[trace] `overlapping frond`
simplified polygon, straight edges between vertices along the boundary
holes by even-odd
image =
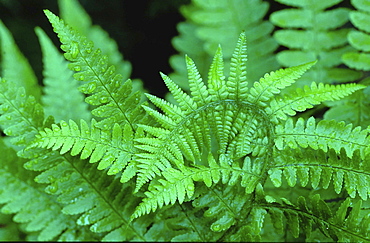
[[[299,78],[309,69],[317,62],[315,61],[312,62],[284,69],[281,69],[264,75],[258,82],[254,82],[254,86],[250,89],[250,95],[247,100],[262,107],[266,107],[266,102],[270,100],[274,95],[279,94],[281,90],[292,84]]]
[[[251,193],[254,189],[260,177],[262,162],[257,159],[253,163],[249,157],[246,158],[241,169],[238,163],[225,156],[220,156],[220,163],[219,165],[210,153],[208,159],[209,167],[201,166],[193,167],[182,167],[180,170],[172,168],[165,169],[162,173],[163,179],[153,180],[149,186],[148,191],[144,193],[147,197],[143,199],[142,203],[137,207],[133,215],[133,219],[157,210],[165,205],[174,204],[178,201],[180,205],[185,201],[187,201],[193,197],[195,189],[194,182],[201,181],[209,188],[220,181],[224,184],[231,186],[234,186],[239,181],[240,186],[245,190],[246,194]],[[224,224],[222,227],[226,227]]]
[[[97,169],[102,170],[109,168],[107,175],[113,175],[119,173],[124,169],[134,154],[133,139],[133,132],[130,126],[127,124],[121,128],[118,124],[114,124],[111,130],[103,130],[97,127],[96,126],[96,122],[93,118],[90,125],[82,119],[80,122],[80,127],[71,119],[68,123],[62,120],[59,125],[53,124],[51,128],[46,128],[37,135],[32,146],[56,150],[60,150],[60,155],[69,151],[73,157],[79,154],[81,159],[89,159],[89,163],[94,163],[99,162]]]
[[[349,17],[352,24],[359,30],[351,30],[348,34],[348,40],[352,47],[354,47],[356,51],[347,52],[343,54],[342,59],[345,64],[352,68],[359,70],[370,71],[370,28],[368,27],[368,23],[370,20],[370,9],[369,5],[366,1],[362,0],[352,0],[351,3],[357,10],[350,12]]]
[[[309,149],[293,149],[276,156],[275,165],[269,170],[270,178],[274,185],[278,187],[282,186],[282,178],[285,178],[289,186],[294,187],[298,181],[304,187],[310,184],[314,188],[320,186],[326,190],[332,182],[335,191],[338,195],[344,188],[353,199],[358,193],[361,199],[366,200],[370,194],[370,166],[367,159],[361,159],[359,151],[355,151],[352,158],[348,157],[344,149],[338,153],[331,149],[327,152],[321,150],[313,151]]]
[[[34,97],[27,95],[24,88],[17,85],[4,79],[0,79],[0,124],[6,135],[15,138],[11,139],[13,144],[23,147],[32,141],[34,137],[43,126],[44,120],[44,115],[42,106],[38,103]]]
[[[114,40],[109,37],[108,33],[99,26],[95,25],[92,25],[92,21],[90,17],[77,0],[58,0],[58,4],[60,11],[60,17],[64,20],[66,24],[70,26],[76,30],[81,34],[85,36],[90,40],[94,42],[95,47],[100,49],[104,55],[108,55],[108,61],[109,65],[114,65],[116,69],[116,72],[122,75],[124,80],[129,79],[131,71],[131,66],[129,62],[123,60],[122,54],[119,52],[117,44]]]
[[[315,60],[319,60],[314,68],[307,72],[297,85],[302,88],[305,85],[309,85],[312,81],[328,83],[351,81],[358,79],[363,74],[353,70],[336,67],[342,63],[341,56],[345,53],[353,49],[347,43],[347,34],[350,30],[342,27],[348,20],[349,9],[336,7],[334,6],[343,0],[323,1],[312,1],[300,0],[296,1],[290,0],[277,0],[277,1],[290,6],[294,6],[298,8],[285,9],[272,13],[270,17],[271,22],[277,26],[286,29],[278,30],[273,34],[278,43],[289,48],[278,53],[277,58],[280,64],[284,66],[293,66]],[[327,8],[333,8],[329,10],[324,10]]]
[[[358,92],[356,92],[347,97],[335,102],[331,102],[327,104],[330,108],[324,114],[324,119],[329,120],[344,121],[347,123],[351,123],[355,126],[360,126],[364,129],[370,125],[370,111],[368,108],[370,104],[370,96],[368,84],[369,78],[366,78],[358,83],[368,86],[366,88]]]
[[[87,232],[83,227],[76,225],[76,218],[73,216],[61,214],[62,205],[56,201],[54,196],[48,195],[44,193],[44,186],[35,183],[33,179],[37,174],[31,171],[27,171],[23,166],[26,161],[16,156],[16,152],[5,145],[1,138],[0,143],[1,162],[0,177],[0,203],[2,204],[1,213],[14,214],[13,221],[24,224],[24,229],[27,233],[34,232],[37,240],[44,241],[61,240],[65,239],[74,240],[94,240],[93,234]]]
[[[271,215],[275,230],[281,233],[287,228],[296,239],[303,232],[308,239],[313,231],[313,227],[318,227],[325,236],[334,241],[341,242],[363,242],[368,241],[369,237],[370,221],[370,217],[367,211],[362,208],[362,201],[353,202],[348,198],[342,202],[339,208],[332,209],[331,205],[322,200],[319,194],[315,194],[309,198],[298,197],[297,202],[293,203],[284,197],[278,200],[270,196],[266,196],[262,197],[257,201],[256,206]]]
[[[331,101],[338,100],[344,97],[349,95],[358,90],[365,88],[366,86],[355,84],[354,83],[337,85],[332,85],[312,82],[310,87],[305,85],[303,89],[297,88],[295,93],[287,95],[282,96],[272,99],[269,105],[266,109],[266,111],[272,118],[287,119],[287,116],[294,116],[296,113],[296,111],[301,112],[311,108],[325,101]]]
[[[215,51],[220,44],[224,50],[225,64],[225,69],[229,71],[230,63],[234,49],[234,43],[236,43],[241,32],[245,31],[249,46],[248,55],[249,62],[246,65],[249,70],[255,70],[252,72],[248,72],[246,78],[253,81],[256,80],[264,74],[279,67],[272,53],[277,48],[277,44],[270,34],[273,29],[271,23],[262,20],[268,9],[268,3],[258,0],[247,1],[239,0],[234,0],[230,1],[224,0],[211,1],[203,0],[197,0],[188,5],[182,6],[180,10],[187,21],[178,24],[178,31],[181,34],[173,39],[173,45],[181,54],[170,57],[170,64],[176,72],[169,76],[182,88],[187,91],[189,90],[186,78],[187,74],[183,57],[184,54],[191,56],[197,64],[202,76],[206,77],[208,69]]]
[[[63,120],[73,119],[77,120],[82,119],[90,120],[91,114],[88,110],[87,104],[84,101],[84,96],[78,90],[78,82],[72,77],[73,73],[68,67],[68,63],[60,53],[49,38],[42,29],[37,27],[35,30],[38,36],[43,54],[43,61],[44,67],[43,71],[44,79],[43,81],[45,85],[43,89],[44,93],[42,100],[46,116],[51,115],[54,117],[56,122]]]
[[[304,148],[310,147],[315,150],[321,149],[326,152],[330,149],[334,149],[336,153],[340,153],[342,148],[345,150],[348,157],[352,158],[355,151],[358,150],[362,159],[366,158],[370,151],[368,130],[363,130],[359,127],[352,128],[352,124],[346,124],[342,122],[322,120],[316,124],[315,118],[311,117],[306,122],[304,118],[299,118],[295,124],[294,124],[292,119],[288,119],[284,126],[279,124],[276,128],[276,135],[275,146],[280,150],[286,149],[288,147],[294,149],[299,147]]]
[[[31,67],[29,63],[18,48],[10,32],[2,22],[0,19],[0,40],[1,62],[1,77],[25,89],[27,94],[35,97],[39,101],[41,94],[41,90],[34,72]]]
[[[140,106],[142,102],[142,95],[140,91],[133,92],[132,86],[132,82],[128,80],[124,82],[122,75],[116,74],[114,66],[108,64],[108,57],[101,54],[101,49],[95,49],[93,43],[66,24],[56,16],[49,11],[45,10],[45,13],[54,27],[54,30],[58,35],[62,44],[61,48],[65,52],[65,58],[72,63],[68,66],[75,72],[74,77],[76,80],[85,81],[85,84],[81,85],[79,89],[83,93],[92,95],[86,98],[86,102],[94,106],[99,106],[92,110],[93,115],[104,118],[97,125],[104,129],[109,129],[111,123],[118,123],[122,125],[128,123],[135,129],[138,122],[144,118],[145,114]]]
[[[48,152],[44,156],[31,160],[24,165],[28,169],[42,172],[35,178],[35,182],[48,184],[45,190],[47,193],[55,196],[58,202],[62,204],[62,208],[58,213],[64,215],[75,215],[75,221],[77,225],[88,226],[91,232],[101,234],[109,240],[113,236],[117,240],[124,241],[132,239],[136,237],[142,240],[145,240],[142,235],[147,225],[143,224],[133,226],[129,222],[130,211],[139,204],[139,200],[132,196],[132,189],[129,183],[121,184],[118,179],[109,176],[99,171],[94,164],[87,163],[87,161],[66,155],[62,156],[54,152]]]

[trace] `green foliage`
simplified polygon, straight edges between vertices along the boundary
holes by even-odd
[[[329,0],[325,1],[317,0],[312,1],[300,0],[295,1],[291,0],[276,0],[276,1],[296,8],[285,9],[275,12],[271,15],[270,19],[275,25],[284,29],[275,32],[274,37],[280,44],[289,48],[278,53],[277,59],[282,66],[291,66],[315,60],[319,60],[316,66],[304,75],[298,84],[298,88],[309,84],[313,81],[319,80],[321,82],[328,83],[354,81],[360,77],[361,73],[348,69],[336,67],[342,63],[341,56],[345,53],[354,50],[347,43],[347,34],[350,29],[341,27],[348,21],[348,15],[349,9],[334,7],[343,0]],[[329,11],[325,9],[332,7]]]
[[[130,65],[117,50],[117,45],[100,27],[92,25],[91,19],[76,0],[59,0],[61,18],[45,9],[46,15],[59,38],[64,57],[40,28],[36,28],[43,55],[44,71],[43,88],[38,86],[32,70],[12,39],[5,26],[0,23],[0,33],[2,60],[0,86],[0,128],[4,135],[0,139],[0,200],[1,206],[0,223],[6,226],[0,233],[1,240],[8,240],[11,233],[14,240],[77,241],[324,241],[362,242],[370,241],[370,153],[369,118],[364,105],[369,103],[367,81],[334,85],[334,81],[357,80],[362,72],[337,67],[353,47],[346,46],[348,29],[341,28],[349,18],[358,20],[357,12],[335,7],[339,0],[303,1],[278,1],[298,8],[278,11],[271,14],[270,21],[284,28],[300,28],[304,30],[279,30],[271,37],[272,23],[262,20],[268,9],[268,3],[257,1],[193,0],[191,4],[180,8],[187,20],[179,25],[180,37],[174,38],[174,45],[185,57],[179,65],[179,56],[170,59],[176,72],[170,76],[160,73],[171,94],[167,100],[143,92],[140,81],[130,81]],[[273,71],[277,66],[273,52],[277,46],[275,40],[291,49],[278,53],[277,60],[286,68]],[[322,119],[314,108],[320,106],[331,106]],[[298,39],[307,35],[322,39],[319,44],[309,39],[304,43]],[[352,1],[356,8],[366,12],[363,1]],[[363,41],[352,34],[348,34],[349,44]],[[309,85],[296,85],[303,77]],[[338,114],[341,109],[348,110],[350,114]],[[363,31],[363,25],[354,25]]]
[[[223,48],[225,60],[225,69],[229,71],[229,61],[233,53],[234,47],[240,33],[245,30],[248,42],[248,56],[250,61],[247,64],[247,69],[255,71],[247,73],[247,79],[251,81],[257,80],[264,74],[279,67],[272,53],[277,49],[277,42],[270,35],[273,29],[273,25],[270,22],[262,20],[268,11],[269,3],[259,0],[251,0],[247,1],[241,0],[221,1],[197,0],[190,3],[192,4],[181,6],[180,11],[187,20],[178,24],[178,31],[181,34],[173,39],[173,44],[180,54],[173,55],[170,59],[170,63],[175,72],[169,76],[183,89],[189,90],[188,83],[186,77],[187,73],[185,64],[183,60],[183,55],[189,55],[197,63],[200,73],[203,77],[207,76],[208,68],[212,60],[214,54],[219,44]]]
[[[359,10],[353,11],[349,14],[351,22],[358,30],[353,30],[348,33],[348,39],[350,44],[358,51],[345,53],[342,58],[345,64],[352,68],[356,69],[370,71],[370,64],[369,60],[370,56],[369,52],[370,50],[370,29],[367,24],[370,20],[370,9],[369,5],[366,1],[362,0],[352,0],[352,4]]]

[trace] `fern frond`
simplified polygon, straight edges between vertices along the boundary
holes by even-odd
[[[297,1],[285,0],[277,0],[277,1],[290,6],[295,6],[299,8],[295,9],[286,9],[274,12],[270,17],[271,22],[277,26],[285,29],[279,30],[274,33],[274,37],[278,43],[291,49],[282,51],[277,54],[278,62],[284,66],[293,66],[315,60],[319,60],[314,68],[307,72],[297,84],[299,88],[308,85],[313,80],[326,83],[353,81],[359,78],[362,74],[358,71],[336,67],[342,63],[340,56],[353,49],[347,43],[347,34],[350,29],[341,28],[348,20],[349,9],[345,8],[339,8],[334,6],[343,0],[327,1],[318,1],[310,2],[301,0]],[[324,10],[329,7],[333,8],[330,10]]]
[[[337,122],[333,120],[328,121],[322,120],[316,124],[315,118],[311,117],[306,121],[302,118],[298,119],[294,126],[292,119],[288,119],[284,126],[280,125],[276,127],[276,135],[275,145],[280,150],[284,149],[287,146],[294,149],[300,147],[305,148],[309,147],[315,150],[321,149],[326,152],[332,147],[338,154],[342,148],[346,151],[347,156],[351,158],[356,150],[358,150],[362,159],[364,159],[369,153],[369,138],[367,130],[361,130],[361,127],[352,128],[352,124],[346,124],[343,122]]]
[[[87,240],[94,240],[94,236],[86,231],[83,227],[76,225],[76,218],[73,216],[61,214],[62,205],[56,201],[54,197],[44,192],[44,187],[34,182],[34,178],[37,174],[31,171],[27,171],[23,167],[25,160],[17,157],[15,151],[9,148],[0,140],[0,152],[2,156],[1,160],[2,166],[0,170],[0,203],[3,204],[0,212],[8,214],[14,214],[13,221],[24,224],[24,228],[27,233],[31,232],[35,232],[38,241],[42,241],[63,240],[68,234],[68,238],[72,240],[82,239]],[[85,235],[78,235],[78,231],[85,232]]]
[[[52,115],[56,121],[72,119],[84,119],[88,120],[91,119],[91,115],[88,109],[87,105],[84,101],[84,96],[77,90],[78,86],[78,82],[72,77],[73,73],[72,71],[68,69],[68,64],[42,29],[37,27],[35,30],[38,36],[43,53],[43,61],[44,67],[43,71],[44,77],[44,94],[42,98],[46,115]]]
[[[208,75],[208,88],[210,96],[212,101],[223,100],[227,98],[228,91],[225,80],[224,71],[224,67],[223,56],[221,46],[219,46],[213,59]]]
[[[44,156],[41,154],[39,158],[33,159],[26,163],[25,167],[30,170],[42,171],[35,179],[36,182],[49,184],[45,190],[49,194],[57,196],[57,201],[63,205],[61,212],[65,215],[75,215],[77,225],[88,226],[91,232],[100,234],[108,239],[114,234],[116,240],[126,241],[136,237],[142,240],[145,240],[142,227],[147,227],[147,225],[134,226],[130,224],[128,216],[131,214],[131,210],[139,204],[139,198],[132,197],[132,191],[130,183],[121,184],[117,178],[111,177],[99,171],[94,164],[86,163],[87,161],[72,157],[66,154],[62,156],[54,152],[49,152]]]
[[[300,233],[305,233],[308,238],[312,234],[313,226],[318,227],[323,234],[335,241],[342,242],[352,241],[359,242],[368,241],[369,233],[369,215],[365,213],[366,211],[361,208],[361,200],[353,204],[348,197],[336,210],[332,210],[330,204],[321,199],[319,194],[315,194],[308,200],[301,196],[298,198],[296,203],[294,204],[285,198],[281,198],[281,200],[277,200],[270,196],[266,196],[260,199],[256,206],[267,211],[275,222],[274,226],[277,231],[281,232],[284,228],[288,228],[294,237],[297,238]],[[282,222],[285,222],[285,227]]]
[[[344,121],[347,123],[351,123],[355,126],[360,126],[364,129],[370,125],[370,115],[368,107],[370,105],[370,101],[369,92],[370,88],[366,86],[366,88],[340,100],[332,103],[326,104],[331,108],[324,113],[324,119],[329,120]],[[368,85],[369,78],[366,79],[362,80],[358,84]]]
[[[226,82],[226,86],[229,94],[229,98],[235,100],[243,100],[246,98],[248,89],[247,76],[247,48],[246,37],[245,33],[241,33],[239,37],[236,47],[230,62],[230,76]]]
[[[360,0],[352,0],[351,2],[353,6],[358,10],[352,11],[349,15],[351,22],[359,30],[353,30],[348,33],[348,40],[352,47],[356,48],[356,51],[348,52],[343,54],[342,59],[345,64],[352,68],[359,70],[370,71],[370,35],[370,28],[368,27],[368,23],[370,20],[370,9],[366,1]]]
[[[10,32],[3,23],[4,22],[0,21],[0,40],[1,62],[1,68],[0,72],[2,77],[10,82],[13,82],[16,86],[23,87],[28,95],[31,95],[35,97],[38,102],[41,95],[41,91],[39,86],[38,81],[32,68],[27,60],[18,48]]]
[[[293,83],[299,78],[309,69],[317,62],[315,61],[309,63],[289,68],[277,70],[277,71],[266,74],[257,83],[256,81],[250,91],[250,95],[247,100],[262,107],[266,106],[266,101],[268,101],[275,95],[280,93],[280,91]]]
[[[332,181],[334,190],[338,195],[344,188],[351,197],[354,198],[357,192],[361,199],[366,200],[370,194],[369,186],[370,172],[370,167],[367,162],[367,160],[361,159],[360,155],[357,150],[350,159],[346,154],[345,150],[343,149],[338,153],[331,149],[327,153],[321,150],[313,151],[310,149],[301,150],[295,149],[283,153],[276,158],[276,164],[269,170],[270,178],[275,186],[280,187],[282,183],[282,177],[285,177],[289,186],[294,187],[299,180],[302,186],[306,186],[310,181],[312,187],[317,188],[320,184],[322,188],[327,189]]]
[[[284,120],[287,119],[287,116],[294,116],[297,111],[301,112],[306,110],[325,101],[331,101],[338,100],[358,90],[365,88],[366,86],[355,84],[354,83],[337,85],[332,85],[312,82],[310,87],[306,86],[302,89],[298,88],[295,93],[272,99],[269,106],[266,108],[266,112],[275,118],[279,118]]]
[[[85,94],[92,94],[86,98],[86,102],[90,104],[98,107],[92,110],[92,114],[98,117],[105,118],[96,125],[103,129],[109,129],[110,124],[117,123],[123,126],[126,122],[136,130],[136,123],[145,118],[145,114],[140,106],[142,102],[142,94],[138,91],[133,93],[132,86],[132,82],[128,80],[124,82],[122,76],[115,73],[115,67],[108,64],[108,56],[102,55],[100,49],[94,49],[94,44],[85,37],[81,35],[49,11],[45,10],[45,13],[49,19],[59,37],[62,44],[61,48],[65,51],[65,58],[71,62],[70,67],[75,72],[74,79],[87,82],[78,89]]]
[[[230,1],[222,0],[212,1],[200,0],[181,7],[180,10],[187,21],[178,24],[178,31],[181,34],[173,39],[173,45],[180,53],[180,55],[171,56],[170,63],[175,72],[169,76],[182,88],[187,91],[189,90],[186,78],[186,71],[185,64],[182,57],[185,54],[190,55],[198,66],[201,76],[206,77],[209,65],[211,64],[214,53],[219,45],[223,46],[225,61],[225,69],[229,71],[230,63],[234,49],[233,43],[237,42],[239,34],[244,31],[247,39],[249,48],[247,69],[255,71],[247,73],[245,78],[248,80],[256,80],[264,74],[279,67],[272,53],[277,48],[277,43],[271,38],[270,34],[273,29],[271,23],[262,20],[268,9],[268,3],[258,0],[247,1],[235,0]]]
[[[163,206],[171,204],[172,206],[177,200],[180,204],[192,198],[195,188],[194,181],[203,181],[208,188],[219,182],[233,186],[241,179],[240,184],[245,190],[247,194],[251,193],[254,189],[260,177],[262,163],[257,158],[254,162],[248,157],[246,157],[242,168],[240,168],[237,162],[234,162],[226,156],[220,156],[220,163],[219,165],[210,153],[208,156],[209,167],[199,166],[197,168],[183,167],[179,170],[172,168],[165,169],[161,174],[164,179],[153,180],[149,186],[148,191],[144,193],[147,197],[143,199],[142,203],[137,207],[132,217],[134,219],[163,207]]]
[[[44,116],[42,106],[37,102],[33,96],[29,96],[25,93],[25,89],[12,82],[9,82],[4,79],[0,79],[0,124],[4,130],[4,133],[8,136],[12,137],[12,144],[23,147],[31,142],[36,134],[44,125]]]
[[[122,75],[124,80],[128,79],[130,77],[131,69],[131,65],[128,61],[124,61],[122,56],[118,49],[117,43],[109,37],[108,33],[99,26],[93,25],[90,17],[77,0],[58,0],[58,4],[60,11],[60,17],[64,20],[66,24],[70,26],[76,30],[82,35],[86,36],[89,40],[93,41],[95,46],[101,50],[103,54],[108,56],[109,65],[114,65],[116,69],[116,72]]]
[[[93,118],[89,126],[84,120],[80,120],[80,128],[73,120],[69,120],[69,123],[62,120],[59,125],[53,124],[51,130],[50,128],[46,128],[37,135],[31,147],[37,147],[55,150],[60,150],[60,155],[69,151],[73,157],[81,153],[80,158],[84,160],[88,158],[90,163],[95,163],[99,162],[97,169],[102,170],[109,168],[107,175],[113,175],[122,171],[131,159],[134,153],[133,149],[133,132],[127,123],[122,129],[118,124],[114,124],[112,130],[102,130],[96,126],[96,122]]]

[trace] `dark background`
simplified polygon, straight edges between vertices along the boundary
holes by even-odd
[[[176,29],[177,23],[185,20],[178,10],[179,6],[190,3],[190,0],[109,0],[105,1],[101,0],[79,0],[92,19],[93,24],[99,25],[110,34],[111,37],[116,40],[120,50],[126,60],[131,62],[133,69],[131,78],[139,78],[143,80],[146,88],[152,93],[162,97],[167,91],[159,74],[160,71],[167,74],[173,72],[168,61],[170,56],[178,52],[171,46],[171,39],[179,34]],[[57,0],[0,0],[0,18],[12,33],[18,45],[23,53],[28,59],[34,69],[39,80],[42,80],[42,73],[41,50],[36,36],[34,32],[34,27],[39,26],[44,29],[53,40],[56,45],[60,44],[50,25],[43,13],[42,9],[48,9],[57,14],[59,13],[58,9]],[[270,6],[270,10],[264,19],[268,19],[269,13],[285,7],[287,7],[274,1],[269,0]]]

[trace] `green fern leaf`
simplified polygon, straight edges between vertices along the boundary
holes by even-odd
[[[46,194],[43,191],[44,187],[34,182],[35,173],[24,169],[23,166],[25,160],[17,158],[15,151],[9,148],[0,139],[0,151],[2,155],[2,167],[0,171],[0,201],[3,205],[1,209],[1,213],[14,214],[13,221],[25,224],[24,230],[28,233],[35,232],[38,241],[44,241],[59,240],[66,236],[66,229],[72,228],[76,231],[86,232],[84,237],[78,239],[91,240],[94,240],[94,236],[83,228],[75,224],[75,218],[72,216],[61,214],[62,205],[56,201],[54,197]],[[80,236],[75,232],[69,231],[69,239],[76,239]]]
[[[36,77],[30,65],[27,60],[23,55],[16,45],[14,40],[10,32],[0,20],[0,39],[1,61],[1,74],[3,78],[15,84],[20,87],[24,87],[27,95],[31,95],[35,97],[38,102],[41,95],[41,91]]]
[[[222,0],[213,1],[201,0],[197,0],[190,4],[181,7],[180,10],[187,22],[178,23],[178,31],[181,34],[173,39],[173,45],[181,53],[170,58],[171,65],[176,72],[169,76],[182,88],[187,91],[189,90],[186,78],[187,73],[183,59],[184,54],[191,56],[197,64],[201,76],[206,77],[208,68],[212,61],[212,56],[220,44],[224,49],[225,65],[225,69],[229,71],[230,63],[234,49],[233,43],[237,42],[239,34],[244,30],[248,41],[249,50],[248,57],[250,61],[246,64],[248,69],[255,71],[247,73],[245,78],[248,80],[256,80],[267,72],[278,68],[277,62],[272,54],[278,44],[271,38],[270,34],[273,29],[271,23],[262,20],[268,9],[268,3],[258,0],[246,1],[234,0],[230,1]]]
[[[43,58],[44,68],[43,72],[44,76],[44,85],[45,83],[44,91],[45,95],[41,97],[46,115],[52,115],[58,123],[62,119],[66,120],[71,119],[85,119],[89,120],[91,116],[90,112],[87,109],[87,104],[83,102],[84,96],[77,90],[78,84],[76,80],[72,78],[73,72],[68,69],[68,64],[63,57],[58,51],[46,34],[42,30],[41,28],[36,28],[35,31],[38,36],[43,53]]]
[[[349,96],[339,101],[332,103],[326,104],[331,108],[325,112],[324,117],[327,120],[345,121],[347,123],[351,123],[355,126],[360,126],[364,129],[370,125],[370,117],[369,110],[367,109],[369,101],[369,92],[370,88],[366,87],[363,91],[356,92]],[[365,79],[361,81],[360,80],[360,84],[367,85],[367,83],[370,79]]]
[[[90,164],[83,160],[66,155],[61,156],[53,152],[49,152],[43,157],[33,159],[26,163],[25,167],[30,170],[43,171],[34,180],[39,183],[47,183],[46,192],[57,197],[57,201],[63,205],[61,212],[65,215],[76,215],[75,221],[78,225],[85,226],[89,226],[90,231],[94,233],[101,233],[106,236],[115,235],[117,240],[125,241],[137,237],[142,240],[145,240],[141,227],[147,227],[143,225],[136,227],[130,225],[128,215],[130,215],[129,211],[139,203],[138,198],[126,197],[126,195],[133,193],[129,182],[123,185],[116,178],[110,177],[98,171],[94,164]],[[131,230],[122,230],[127,228]]]
[[[94,44],[86,39],[86,37],[82,36],[49,11],[45,10],[45,13],[52,24],[62,43],[61,47],[65,52],[65,58],[71,62],[70,67],[75,72],[74,79],[87,82],[78,89],[85,94],[92,94],[86,98],[86,102],[97,107],[92,112],[93,115],[105,118],[96,125],[104,129],[108,129],[111,123],[113,122],[123,125],[128,122],[135,130],[135,124],[146,117],[140,106],[142,102],[141,92],[132,92],[132,84],[130,80],[122,82],[122,76],[115,73],[115,66],[108,66],[108,56],[102,55],[100,49],[94,49]]]
[[[280,0],[277,1],[290,6],[299,7],[296,9],[286,9],[272,13],[270,17],[271,22],[277,26],[285,29],[279,30],[274,33],[274,37],[278,43],[289,48],[291,50],[283,50],[277,54],[278,62],[284,66],[293,66],[315,60],[319,60],[316,66],[305,74],[297,85],[297,87],[302,87],[309,84],[313,80],[326,83],[353,81],[361,77],[361,73],[353,70],[335,67],[342,63],[340,56],[354,49],[347,45],[347,34],[350,29],[338,28],[345,24],[348,20],[349,9],[332,7],[343,0],[317,1],[311,2],[303,0],[302,1]],[[324,10],[329,7],[333,8],[330,10]]]
[[[354,52],[348,52],[343,54],[342,58],[344,63],[350,67],[359,70],[363,70],[367,71],[370,70],[370,62],[368,61],[370,56],[369,52],[370,50],[370,34],[369,36],[370,29],[367,24],[370,19],[370,10],[365,1],[359,0],[352,1],[352,3],[358,10],[351,12],[349,16],[352,24],[360,30],[353,30],[348,33],[348,40],[351,45],[358,51]]]
[[[354,151],[359,150],[361,158],[365,158],[369,152],[368,145],[368,131],[363,130],[359,127],[352,129],[352,124],[347,125],[343,122],[337,122],[333,120],[329,121],[323,120],[316,125],[316,120],[311,116],[306,122],[303,118],[299,118],[294,127],[292,119],[288,119],[284,127],[279,125],[276,130],[276,145],[279,150],[283,149],[286,145],[294,149],[298,147],[307,148],[308,146],[315,150],[320,149],[324,150],[326,152],[331,148],[335,150],[338,154],[342,148],[344,148],[349,158],[352,158]]]
[[[246,65],[247,61],[247,49],[246,38],[245,33],[242,33],[239,39],[232,57],[230,63],[230,75],[226,83],[226,86],[228,90],[230,99],[241,100],[245,99],[247,95],[248,88],[247,77],[247,69]]]
[[[33,96],[27,96],[24,88],[17,85],[4,79],[0,79],[0,115],[0,124],[4,130],[4,133],[8,136],[14,137],[11,142],[15,145],[23,147],[28,144],[33,140],[36,133],[43,127],[44,119],[43,109],[39,103],[38,104]]]
[[[70,151],[72,156],[75,156],[81,153],[81,159],[85,159],[89,158],[89,163],[95,163],[99,161],[98,170],[103,170],[109,168],[108,175],[113,175],[122,171],[131,159],[133,154],[133,134],[131,128],[128,124],[122,128],[117,124],[114,125],[111,131],[107,132],[96,127],[96,122],[93,118],[90,126],[83,120],[81,120],[80,124],[81,129],[72,119],[68,123],[62,120],[59,126],[54,124],[53,123],[52,128],[46,128],[37,135],[32,146],[31,147],[37,146],[35,147],[46,148],[56,150],[60,149],[60,155]]]
[[[66,24],[70,26],[76,30],[81,34],[85,36],[90,40],[93,41],[95,46],[101,50],[103,54],[107,55],[109,60],[108,60],[110,65],[114,65],[116,68],[116,72],[122,75],[124,80],[129,79],[131,71],[131,66],[129,62],[123,60],[123,58],[118,49],[117,43],[112,39],[108,35],[100,26],[93,25],[90,17],[79,3],[77,0],[58,0],[58,4],[60,11],[60,17],[64,20]],[[136,83],[140,81],[134,81]]]
[[[337,86],[320,83],[316,84],[315,82],[311,82],[311,87],[304,86],[303,90],[298,88],[294,94],[288,95],[274,99],[270,102],[270,106],[266,108],[266,112],[281,119],[287,119],[287,115],[291,116],[295,115],[297,111],[301,112],[306,110],[325,101],[331,101],[338,100],[344,97],[349,95],[357,90],[365,88],[365,86],[354,84],[353,83],[349,84],[335,85]]]
[[[370,167],[360,156],[358,150],[353,154],[352,158],[348,157],[344,149],[337,153],[332,149],[325,153],[323,150],[313,151],[311,149],[299,150],[295,149],[280,155],[276,160],[276,163],[269,172],[271,180],[275,186],[280,187],[282,183],[282,174],[286,178],[288,185],[292,187],[296,185],[297,180],[299,180],[302,186],[306,186],[310,180],[313,188],[317,188],[320,184],[322,188],[327,189],[332,181],[333,183],[334,190],[338,195],[342,190],[342,188],[346,190],[350,197],[354,198],[357,192],[361,199],[367,200],[369,192]]]
[[[266,106],[265,102],[271,99],[274,95],[279,94],[281,89],[291,85],[296,80],[302,76],[302,74],[315,64],[315,61],[309,63],[298,66],[285,69],[281,69],[277,71],[267,74],[257,82],[255,82],[253,87],[250,92],[251,95],[248,97],[248,101],[257,104],[261,106]]]
[[[308,237],[312,232],[313,226],[318,227],[323,234],[335,241],[358,241],[362,242],[368,240],[369,232],[364,230],[368,229],[368,224],[364,227],[359,223],[368,221],[369,216],[365,214],[365,216],[360,214],[361,211],[365,212],[365,210],[361,210],[361,200],[352,207],[351,202],[348,198],[340,206],[336,211],[332,210],[329,204],[323,201],[318,193],[312,196],[307,200],[301,196],[297,199],[297,203],[295,204],[284,198],[277,200],[267,201],[266,196],[263,194],[259,195],[258,206],[259,208],[266,209],[269,214],[271,213],[273,218],[281,222],[283,217],[286,217],[286,226],[295,238],[299,237],[300,232],[304,232]],[[278,223],[276,230],[281,231],[281,225]],[[352,211],[348,214],[348,210]]]

